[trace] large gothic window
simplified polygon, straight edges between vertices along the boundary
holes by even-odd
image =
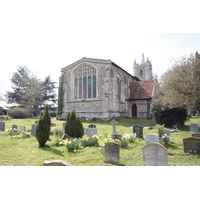
[[[81,99],[92,98],[96,98],[96,86],[97,88],[96,81],[96,72],[95,68],[92,67],[87,65],[86,65],[79,67],[74,73],[74,99]]]

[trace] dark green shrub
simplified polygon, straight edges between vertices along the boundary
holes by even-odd
[[[51,118],[52,117],[56,117],[57,115],[57,113],[50,113]]]
[[[184,123],[187,119],[187,110],[184,108],[171,108],[167,105],[163,104],[165,103],[160,99],[158,100],[153,101],[152,106],[152,111],[157,124],[165,124],[166,126],[170,126],[176,124],[180,125],[184,125]]]
[[[77,134],[77,122],[76,117],[75,110],[72,110],[70,115],[69,122],[70,123],[69,128],[69,134],[68,135],[72,136],[70,137],[75,137]]]
[[[43,147],[49,138],[51,122],[50,113],[49,115],[48,105],[46,105],[44,109],[43,115],[41,112],[39,120],[36,127],[36,137],[39,143],[39,146],[42,147]]]
[[[81,121],[79,117],[79,115],[76,119],[77,123],[77,133],[76,131],[77,135],[73,136],[77,138],[82,138],[82,137],[84,133],[84,129]]]
[[[16,108],[11,108],[8,110],[8,114],[13,118],[18,118],[16,119],[23,118],[28,118],[29,114],[27,109],[23,108],[19,108],[15,107]]]
[[[70,115],[70,113],[71,115],[70,110],[67,114],[65,126],[65,133],[69,134],[67,133],[69,133],[69,129],[70,123],[69,124]]]
[[[84,129],[81,121],[79,117],[76,117],[76,115],[75,110],[72,110],[71,113],[69,111],[66,118],[65,130],[65,134],[66,133],[70,136],[76,138],[82,138],[82,137],[84,133]]]

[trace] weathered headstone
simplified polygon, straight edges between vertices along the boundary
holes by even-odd
[[[12,125],[12,129],[16,129],[17,130],[18,129],[18,125],[14,124]]]
[[[0,123],[0,131],[5,131],[5,122],[3,121],[1,122]]]
[[[65,134],[62,140],[71,139],[72,137],[65,133]]]
[[[20,126],[20,133],[24,131],[25,131],[25,126]]]
[[[67,123],[63,123],[63,131],[65,128],[65,124]]]
[[[51,127],[56,127],[56,124],[55,123],[51,123]]]
[[[92,124],[88,126],[90,127],[88,128],[96,128],[96,125]]]
[[[45,161],[43,164],[43,166],[71,166],[71,165],[64,161],[60,160],[55,160],[51,161]]]
[[[198,124],[194,123],[191,123],[190,126],[190,133],[198,133],[199,132],[198,129]]]
[[[106,163],[110,163],[118,165],[119,163],[119,150],[120,148],[118,143],[112,142],[108,142],[110,143],[105,143],[105,161]]]
[[[115,139],[119,140],[119,143],[120,147],[123,147],[122,135],[118,134],[112,134],[112,137],[111,135],[112,139],[116,140]]]
[[[88,137],[92,137],[93,135],[97,134],[97,128],[85,128],[85,133]]]
[[[36,126],[38,122],[38,121],[37,119],[35,122]]]
[[[35,138],[36,134],[36,124],[33,124],[31,130],[31,136],[34,136]]]
[[[143,126],[142,126],[136,125],[138,126],[133,126],[133,133],[136,133],[136,137],[143,138]]]
[[[165,136],[165,133],[170,139],[170,130],[167,130],[165,129],[162,134],[162,136]]]
[[[117,134],[116,130],[116,126],[115,126],[117,123],[118,122],[114,120],[116,119],[111,119],[113,120],[109,123],[113,125],[113,131],[111,135],[112,137],[112,134]]]
[[[149,143],[143,147],[143,166],[167,166],[167,149],[162,145],[158,143]]]
[[[150,143],[159,143],[159,136],[155,134],[146,134],[145,137],[145,145],[149,144]]]
[[[200,138],[200,133],[195,133],[191,134],[191,137],[196,137]]]
[[[183,142],[184,150],[185,153],[193,153],[200,154],[200,138],[196,137],[189,137],[187,138],[183,138]]]

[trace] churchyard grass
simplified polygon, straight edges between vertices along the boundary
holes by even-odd
[[[67,152],[65,145],[57,146],[50,145],[55,136],[50,134],[50,138],[45,147],[40,148],[36,138],[32,137],[23,139],[11,139],[11,136],[5,134],[5,132],[0,132],[0,166],[42,166],[44,161],[49,160],[62,160],[74,166],[107,166],[110,164],[104,162],[105,158],[103,154],[100,151],[99,146],[95,146],[83,148],[75,152]],[[191,136],[190,131],[190,123],[200,123],[200,118],[191,118],[190,121],[187,121],[184,126],[179,128],[182,132],[171,132],[171,141],[167,148],[168,160],[168,166],[200,166],[200,155],[195,154],[185,155],[183,148],[183,143],[182,138],[189,137]],[[120,148],[120,165],[125,166],[143,166],[143,154],[142,149],[145,144],[145,139],[136,138],[133,143],[128,143],[127,148]],[[155,126],[156,124],[154,120],[125,119],[122,121],[117,120],[116,130],[118,134],[126,135],[124,133],[132,133],[133,129],[132,126],[137,125],[142,125]],[[112,132],[112,126],[109,121],[95,122],[97,121],[82,121],[84,128],[88,128],[89,124],[95,124],[98,130],[98,134],[102,140],[106,137],[106,132],[109,136]],[[31,125],[34,124],[36,119],[12,119],[9,121],[5,121],[5,130],[10,129],[13,124],[17,124],[19,129],[20,125],[26,125],[26,132],[31,129]],[[144,136],[151,133],[157,133],[157,129],[151,129],[149,130],[143,129]],[[62,127],[63,121],[57,121],[56,118],[52,118],[52,122],[56,123],[56,127]]]

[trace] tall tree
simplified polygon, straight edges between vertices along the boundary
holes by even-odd
[[[22,107],[28,108],[31,115],[33,111],[39,111],[39,107],[44,106],[46,103],[51,104],[55,104],[56,100],[55,87],[55,82],[52,82],[50,76],[46,77],[44,81],[42,81],[38,79],[33,75],[31,73],[26,66],[19,66],[16,73],[15,71],[12,76],[11,80],[13,92],[7,91],[6,98],[7,96],[7,103],[14,103]]]
[[[169,104],[172,107],[194,107],[200,104],[200,53],[199,55],[197,51],[196,54],[192,54],[188,57],[185,57],[174,64],[173,68],[167,71],[161,78],[161,85],[160,90],[161,88],[162,99],[164,100],[165,104]]]

